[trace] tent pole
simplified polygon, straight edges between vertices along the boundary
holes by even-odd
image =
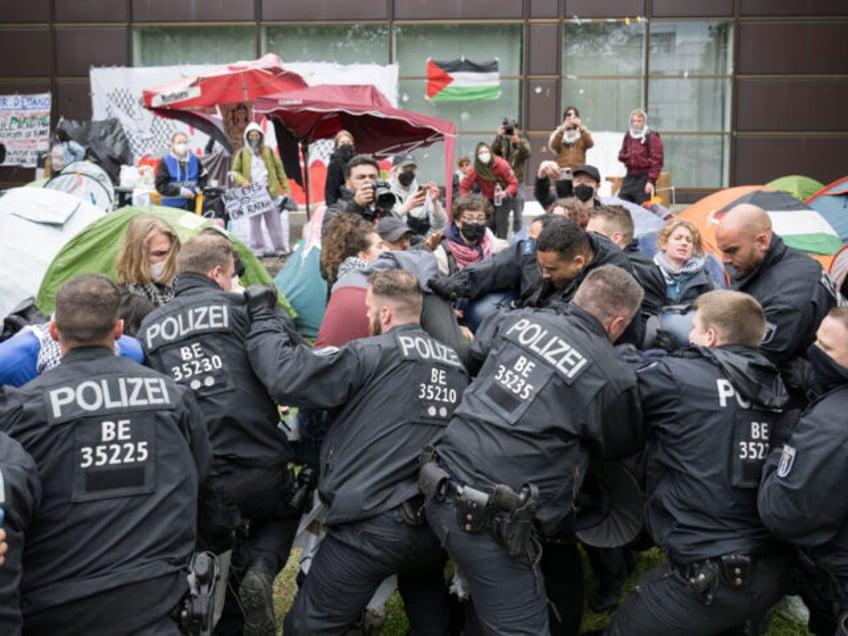
[[[298,145],[301,159],[303,163],[303,180],[305,192],[306,218],[307,222],[309,222],[311,218],[310,209],[310,184],[309,177],[308,154],[308,146],[307,149],[307,155],[304,155],[303,150],[303,144],[299,140]]]

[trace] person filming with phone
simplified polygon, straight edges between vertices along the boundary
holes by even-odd
[[[556,155],[555,161],[561,170],[567,169],[573,171],[586,164],[586,151],[594,146],[592,135],[582,122],[577,108],[573,106],[568,106],[563,113],[563,122],[550,134],[548,146]]]

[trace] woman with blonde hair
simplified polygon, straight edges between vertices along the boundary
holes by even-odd
[[[173,299],[174,295],[174,280],[176,273],[176,256],[182,246],[177,233],[166,221],[154,215],[139,215],[132,220],[128,227],[118,254],[115,265],[117,280],[122,290],[146,298],[157,307]]]
[[[653,259],[662,272],[667,286],[666,305],[690,305],[700,294],[710,291],[718,286],[705,267],[706,262],[700,233],[696,226],[687,220],[678,218],[667,221],[658,235],[657,244],[658,250]]]

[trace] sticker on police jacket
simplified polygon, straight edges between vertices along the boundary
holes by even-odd
[[[762,466],[769,452],[769,442],[775,416],[765,412],[748,410],[737,413],[734,431],[734,447],[732,485],[738,488],[758,488],[760,481]]]

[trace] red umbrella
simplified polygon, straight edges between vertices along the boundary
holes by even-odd
[[[195,127],[216,139],[226,148],[232,151],[222,120],[217,115],[217,105],[252,102],[261,95],[281,92],[295,88],[308,86],[300,75],[283,67],[281,59],[276,54],[267,54],[258,60],[238,62],[191,77],[187,77],[143,90],[144,106],[161,116],[178,120]]]
[[[202,111],[220,104],[254,101],[259,96],[307,86],[305,80],[298,74],[284,68],[281,60],[277,55],[269,53],[257,60],[239,62],[211,70],[193,77],[188,77],[143,90],[144,106],[159,113],[163,110],[185,110],[198,109]]]
[[[445,160],[447,200],[451,198],[454,147],[456,132],[455,125],[449,121],[394,108],[381,92],[371,85],[332,85],[326,84],[291,90],[284,93],[258,97],[254,104],[254,113],[263,113],[292,138],[302,143],[310,143],[319,139],[330,138],[343,128],[353,134],[357,151],[385,156],[430,145],[439,141],[445,141]],[[277,136],[282,153],[286,143],[286,134]]]

